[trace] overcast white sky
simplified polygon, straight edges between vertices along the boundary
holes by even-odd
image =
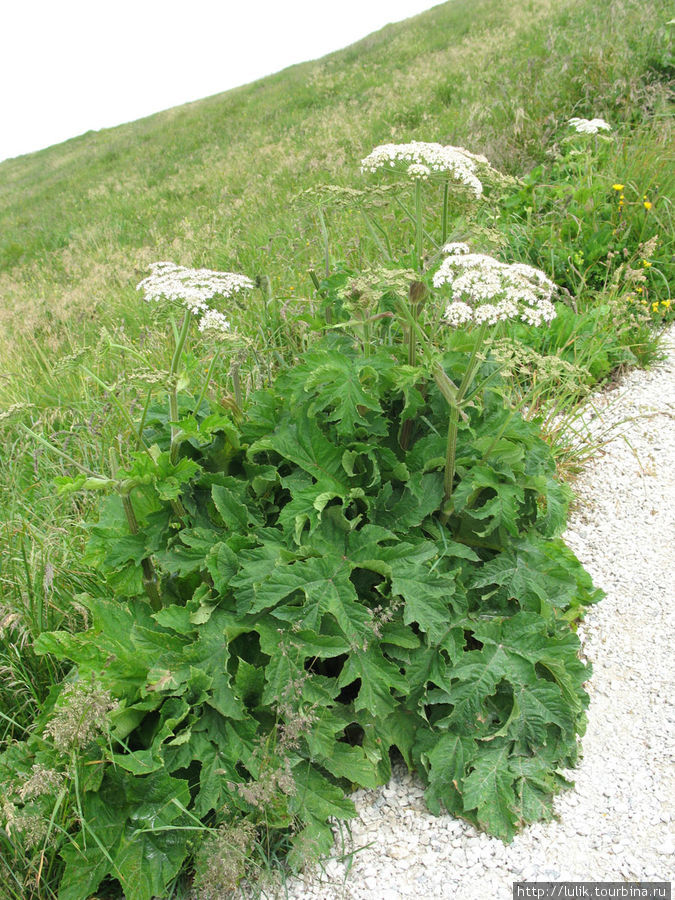
[[[4,0],[0,14],[0,160],[31,152],[89,131],[121,124],[185,102],[195,100],[241,85],[294,64],[337,50],[386,25],[431,8],[440,0],[181,0]]]

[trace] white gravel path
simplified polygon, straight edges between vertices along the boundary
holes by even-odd
[[[354,855],[350,867],[336,858],[304,879],[291,880],[282,895],[293,900],[394,900],[440,898],[463,900],[508,900],[514,880],[622,881],[666,881],[675,878],[675,665],[671,646],[675,611],[675,328],[671,328],[663,345],[670,357],[650,371],[632,371],[614,388],[592,398],[588,408],[589,427],[599,433],[609,424],[619,424],[616,435],[573,485],[578,499],[565,538],[607,598],[590,610],[580,631],[585,655],[595,670],[587,688],[591,698],[581,763],[570,775],[576,786],[556,797],[557,821],[530,826],[508,846],[449,816],[436,817],[426,812],[421,782],[399,769],[387,787],[354,793],[358,814],[351,827],[354,848],[366,847]]]

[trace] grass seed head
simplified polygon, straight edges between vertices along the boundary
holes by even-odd
[[[45,735],[51,736],[56,747],[63,752],[86,747],[97,735],[107,731],[108,723],[108,713],[117,707],[118,703],[113,699],[111,694],[92,678],[92,682],[75,682],[66,686],[61,694],[60,701],[51,720],[44,729]]]

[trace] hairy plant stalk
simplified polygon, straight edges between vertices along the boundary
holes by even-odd
[[[450,411],[446,451],[446,458],[444,474],[444,507],[447,509],[452,496],[454,479],[459,415],[463,412],[462,407],[465,398],[471,384],[479,362],[478,353],[484,342],[487,329],[487,325],[483,324],[479,329],[474,346],[461,383],[453,400],[449,401]],[[449,516],[449,512],[444,512],[443,517],[444,524]]]
[[[411,223],[416,224],[416,217],[400,199],[401,198],[395,196],[393,199],[400,208]],[[423,238],[438,251],[440,246],[437,240],[425,229],[423,229]]]
[[[158,578],[153,564],[150,558],[144,558],[141,563],[143,574],[143,585],[153,610],[157,611],[162,608],[162,603],[158,588]],[[121,497],[129,528],[132,534],[135,535],[139,533],[139,528],[129,493],[123,493]]]
[[[427,289],[424,283],[420,281],[415,281],[410,284],[409,291],[409,307],[414,327],[408,330],[408,363],[413,366],[417,364],[417,331],[419,331],[418,323],[421,311],[427,296]]]
[[[449,189],[449,180],[446,179],[444,186],[443,200],[442,219],[442,244],[444,245],[447,240],[448,211]]]
[[[412,366],[416,365],[416,359],[417,355],[416,352],[417,344],[415,330],[411,328],[406,330],[406,335],[408,342],[408,364]]]
[[[363,322],[363,335],[364,357],[368,358],[371,354],[371,339],[370,320],[368,317],[364,317]]]
[[[177,370],[190,326],[191,313],[186,311],[181,325],[181,329],[178,335],[169,373],[169,390],[168,394],[169,406],[169,415],[171,423],[171,435],[170,458],[172,465],[177,462],[180,443],[178,439],[180,430],[177,424],[178,419],[177,382]]]
[[[455,463],[457,440],[459,412],[459,407],[453,403],[450,408],[450,414],[447,439],[445,468],[444,471],[444,506],[446,506],[451,499],[455,472]]]
[[[220,349],[217,348],[209,367],[201,390],[194,408],[195,414],[197,414],[202,403],[211,380],[214,368],[220,354]]]
[[[433,377],[442,395],[450,407],[457,405],[458,388],[447,375],[440,364],[436,363],[433,369]]]
[[[415,264],[418,271],[421,274],[423,270],[423,238],[422,201],[422,182],[418,179],[415,183],[415,225],[416,229],[415,236]]]

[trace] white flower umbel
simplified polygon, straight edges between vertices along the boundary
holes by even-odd
[[[198,328],[200,332],[210,333],[215,335],[228,333],[230,330],[230,323],[226,316],[216,310],[208,309],[201,318],[199,322]]]
[[[438,288],[446,284],[452,289],[452,300],[445,310],[444,321],[455,328],[471,323],[480,324],[492,324],[510,319],[519,319],[530,325],[549,323],[557,315],[551,299],[556,290],[556,285],[540,270],[528,265],[519,263],[507,264],[485,254],[471,253],[468,246],[462,243],[449,243],[442,248],[448,255],[433,277],[433,285]]]
[[[569,125],[575,128],[578,133],[597,134],[600,130],[611,131],[611,126],[604,120],[600,118],[588,119],[574,117],[569,120]]]
[[[209,310],[209,301],[216,297],[228,298],[241,291],[253,287],[253,282],[245,276],[235,273],[214,271],[207,269],[192,269],[177,265],[171,262],[157,262],[150,265],[151,274],[137,285],[137,290],[142,290],[146,301],[155,301],[164,300],[183,305],[195,315],[206,314]]]
[[[427,180],[431,172],[430,168],[424,164],[412,163],[407,170],[407,174],[414,179]]]
[[[435,173],[442,173],[458,182],[467,186],[478,197],[483,193],[483,186],[476,173],[479,164],[489,166],[488,160],[484,156],[476,155],[460,147],[446,146],[437,143],[411,142],[402,144],[385,144],[377,146],[370,154],[361,161],[361,172],[373,172],[383,167],[403,173],[414,179],[426,178]]]

